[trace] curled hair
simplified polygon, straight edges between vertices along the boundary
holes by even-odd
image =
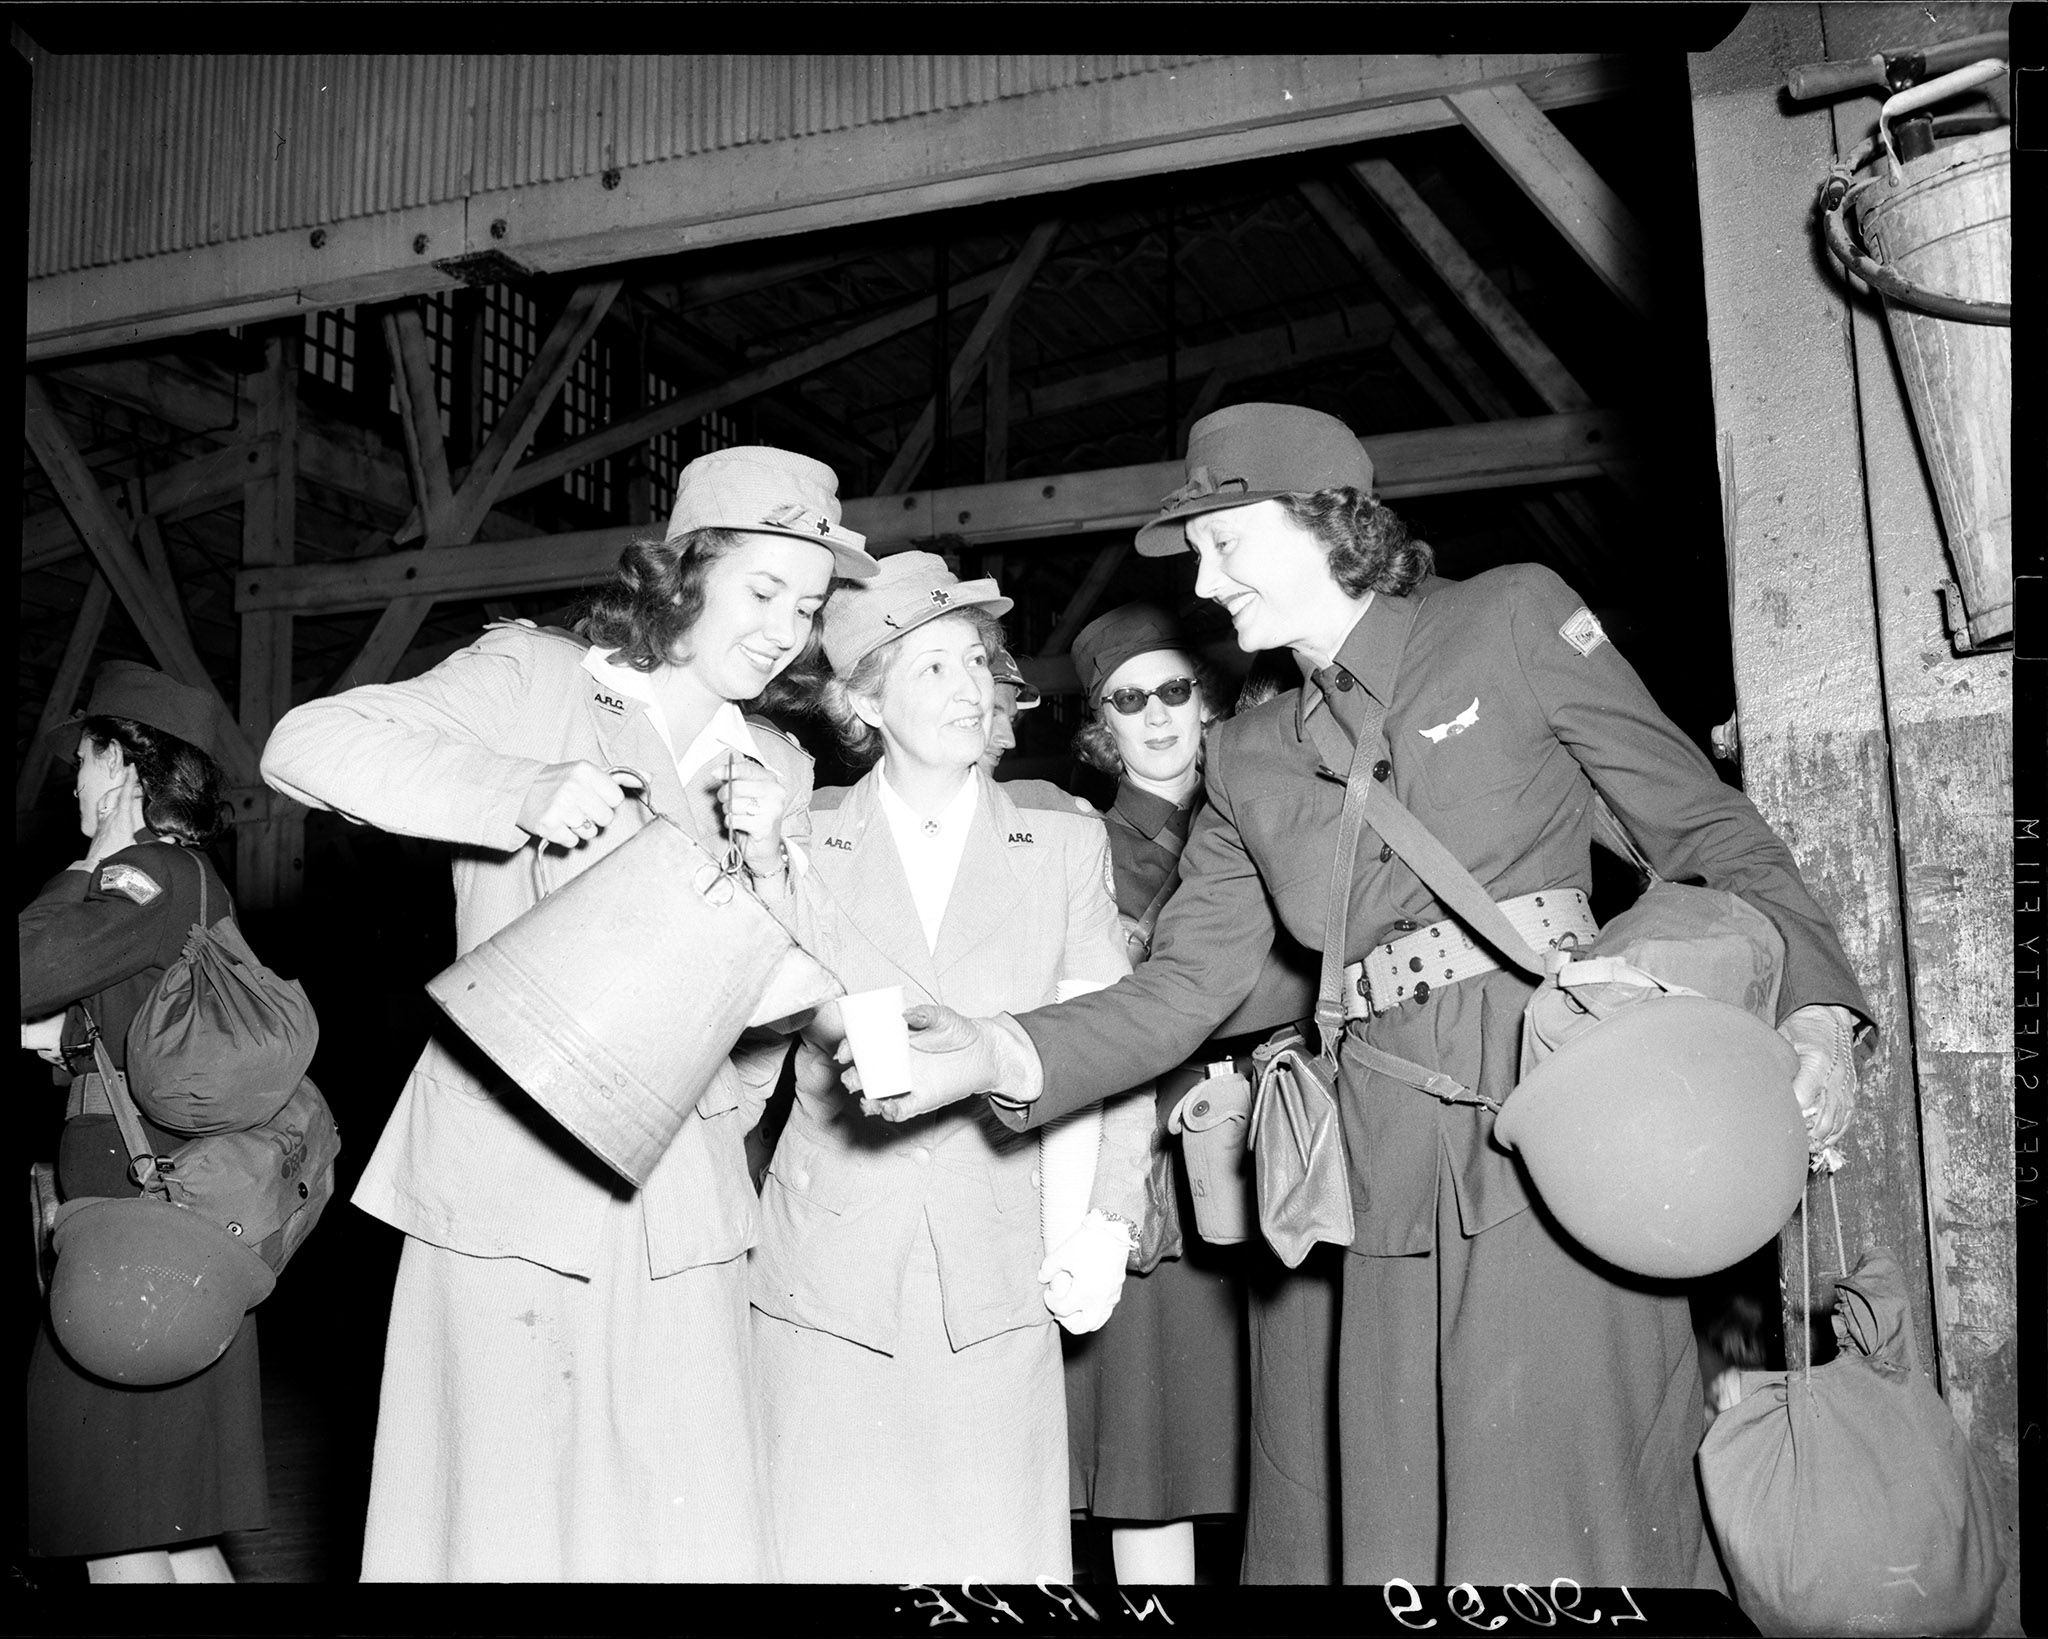
[[[1113,778],[1120,778],[1125,770],[1108,717],[1114,708],[1101,699],[1091,700],[1088,720],[1073,736],[1071,747],[1076,758],[1088,766]],[[1197,688],[1195,695],[1203,723],[1229,714],[1225,704],[1228,694],[1215,667],[1200,655],[1191,655]]]
[[[142,791],[144,821],[153,831],[202,848],[223,833],[232,822],[232,809],[224,799],[225,773],[211,757],[188,741],[151,726],[124,717],[94,716],[84,719],[80,730],[99,753],[117,744],[136,773]]]
[[[1357,599],[1374,591],[1402,597],[1434,569],[1434,552],[1429,544],[1413,537],[1405,523],[1387,506],[1352,486],[1343,486],[1306,493],[1287,493],[1274,497],[1284,513],[1312,534],[1327,553],[1333,577],[1347,595]]]
[[[893,658],[900,653],[901,637],[885,642],[862,658],[845,677],[826,674],[817,677],[814,696],[815,710],[827,720],[850,766],[866,769],[879,760],[884,746],[879,731],[862,719],[854,708],[853,696],[877,700],[882,694]],[[1003,646],[1004,634],[1000,620],[980,605],[968,605],[950,612],[970,618],[985,649],[993,656]]]
[[[707,527],[674,539],[631,542],[622,552],[611,580],[591,594],[574,627],[600,649],[615,651],[615,661],[646,674],[675,662],[684,653],[687,636],[703,613],[709,569],[743,543],[739,531]],[[787,715],[800,710],[804,689],[791,676],[821,665],[821,624],[815,619],[794,660],[766,686],[755,708]]]

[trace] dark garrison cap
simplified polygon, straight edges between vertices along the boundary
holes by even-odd
[[[1163,650],[1191,651],[1177,621],[1166,611],[1150,603],[1134,602],[1111,610],[1091,621],[1073,640],[1071,652],[1089,702],[1095,703],[1106,680],[1127,660],[1140,654]]]
[[[1184,520],[1202,513],[1247,505],[1288,493],[1306,493],[1347,486],[1369,493],[1374,477],[1373,463],[1349,428],[1338,418],[1303,406],[1249,402],[1220,409],[1199,420],[1190,431],[1185,464],[1187,483],[1162,502],[1161,516],[1139,529],[1135,542],[1140,555],[1161,556],[1186,550]]]
[[[107,663],[98,674],[87,707],[51,730],[53,755],[66,762],[75,762],[80,728],[85,718],[102,716],[130,719],[182,739],[219,762],[223,711],[216,697],[157,670],[131,661],[118,660]]]

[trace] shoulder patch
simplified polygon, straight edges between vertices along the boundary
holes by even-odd
[[[1606,640],[1606,635],[1598,619],[1588,607],[1580,606],[1559,629],[1561,637],[1582,656],[1589,655]]]
[[[120,895],[139,905],[148,905],[163,894],[163,888],[157,881],[139,867],[125,863],[113,863],[102,866],[97,884],[102,892]]]

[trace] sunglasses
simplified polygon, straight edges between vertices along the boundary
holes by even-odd
[[[1188,702],[1196,686],[1196,680],[1188,677],[1179,677],[1164,681],[1153,689],[1126,687],[1112,691],[1102,698],[1121,715],[1135,715],[1144,709],[1149,698],[1155,694],[1167,707],[1178,707]]]

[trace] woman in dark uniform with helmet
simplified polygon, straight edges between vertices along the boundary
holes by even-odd
[[[1187,1065],[1158,1078],[1155,1142],[1166,1150],[1154,1175],[1172,1177],[1181,1249],[1127,1282],[1118,1315],[1098,1332],[1065,1338],[1075,1505],[1110,1523],[1117,1580],[1145,1585],[1195,1581],[1194,1518],[1244,1510],[1247,1490],[1258,1500],[1242,1566],[1243,1581],[1256,1583],[1330,1580],[1332,1566],[1329,1392],[1334,1296],[1324,1260],[1292,1274],[1264,1249],[1254,1223],[1241,1244],[1217,1245],[1202,1238],[1179,1141],[1168,1134],[1169,1117],[1190,1091],[1216,1074],[1248,1073],[1251,1051],[1269,1030],[1313,1013],[1315,962],[1285,939],[1268,957],[1256,988]],[[1179,626],[1163,608],[1136,602],[1107,612],[1079,632],[1071,647],[1090,715],[1073,744],[1078,758],[1119,781],[1106,819],[1118,907],[1134,966],[1146,959],[1156,918],[1179,883],[1179,857],[1201,797],[1201,737],[1223,698],[1213,668],[1196,658]],[[1249,1380],[1244,1357],[1249,1299]]]
[[[1144,554],[1196,552],[1195,592],[1226,609],[1244,651],[1292,650],[1302,685],[1219,727],[1206,749],[1205,792],[1150,959],[1113,988],[1010,1019],[962,1020],[933,1007],[913,1019],[913,1092],[878,1113],[909,1120],[954,1098],[993,1089],[992,1109],[1012,1128],[1033,1128],[1180,1062],[1249,991],[1280,927],[1314,948],[1323,942],[1345,781],[1339,762],[1381,782],[1513,918],[1542,894],[1547,919],[1584,905],[1597,790],[1660,874],[1739,894],[1776,926],[1786,951],[1776,1024],[1799,1058],[1793,1089],[1818,1154],[1842,1134],[1855,1102],[1849,1038],[1871,1015],[1830,920],[1802,883],[1785,846],[1664,714],[1572,588],[1541,565],[1508,565],[1453,583],[1372,490],[1371,460],[1341,421],[1304,407],[1248,403],[1213,413],[1190,430],[1186,482],[1137,540]],[[1494,1141],[1492,1107],[1438,1100],[1399,1077],[1447,1078],[1498,1106],[1518,1079],[1521,1014],[1534,982],[1480,946],[1411,987],[1446,918],[1434,895],[1385,842],[1365,841],[1352,866],[1344,943],[1348,992],[1337,1089],[1355,1222],[1340,1294],[1337,1401],[1342,1577],[1351,1582],[1720,1585],[1693,1466],[1703,1427],[1697,1355],[1684,1296],[1624,1275],[1584,1254],[1536,1199],[1517,1158]]]
[[[100,674],[85,715],[61,726],[58,754],[77,763],[79,828],[92,842],[84,858],[58,874],[18,917],[22,1042],[68,1074],[67,1113],[56,1167],[62,1198],[138,1195],[86,1030],[89,1015],[118,1068],[125,1069],[127,1028],[201,918],[200,873],[211,908],[231,904],[205,850],[230,821],[216,752],[222,720],[214,697],[141,665],[115,661]],[[191,1377],[155,1388],[123,1388],[84,1372],[55,1341],[46,1308],[29,1367],[26,1459],[28,1547],[38,1557],[84,1556],[92,1582],[232,1582],[215,1538],[268,1525],[255,1318],[248,1314],[222,1357]],[[144,1119],[144,1127],[161,1154],[185,1141]]]

